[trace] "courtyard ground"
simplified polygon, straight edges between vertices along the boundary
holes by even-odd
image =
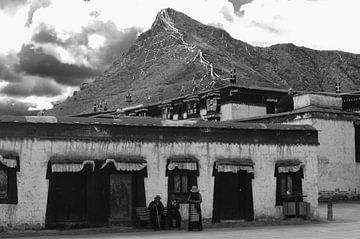
[[[267,223],[223,224],[222,227],[215,227],[207,228],[201,232],[189,232],[185,230],[177,231],[154,231],[146,229],[138,230],[123,228],[96,228],[76,230],[63,230],[59,231],[53,230],[45,230],[33,232],[32,231],[18,232],[0,233],[1,238],[17,237],[28,238],[40,237],[43,238],[103,238],[107,239],[122,238],[126,238],[135,239],[140,238],[151,239],[156,238],[163,239],[174,238],[172,239],[183,238],[192,239],[203,238],[212,239],[219,238],[223,239],[238,238],[250,239],[255,238],[284,239],[316,238],[323,239],[342,238],[347,239],[349,238],[360,239],[360,203],[338,203],[333,206],[334,216],[334,221],[330,222],[326,221],[327,211],[327,204],[320,204],[320,212],[321,220],[318,222],[307,222],[296,220],[277,223]]]

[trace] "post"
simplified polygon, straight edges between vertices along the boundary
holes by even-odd
[[[331,197],[330,196],[328,203],[327,219],[327,220],[332,221],[333,219],[333,205]]]

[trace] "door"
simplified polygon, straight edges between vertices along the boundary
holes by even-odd
[[[54,202],[55,218],[56,223],[70,223],[84,222],[86,219],[86,175],[83,171],[79,173],[54,173],[51,180],[55,180],[49,185],[54,186],[54,191],[53,198]]]
[[[131,174],[121,173],[111,174],[110,177],[110,222],[117,223],[131,223],[132,213],[132,179]]]
[[[217,197],[217,205],[216,205],[220,219],[244,219],[244,214],[243,206],[244,204],[243,189],[241,188],[239,175],[232,173],[218,173],[215,178],[216,182],[215,196]]]
[[[106,170],[97,170],[92,173],[87,175],[87,181],[88,179],[87,188],[87,202],[88,208],[87,212],[89,225],[94,226],[104,226],[108,224],[109,214],[109,175]]]

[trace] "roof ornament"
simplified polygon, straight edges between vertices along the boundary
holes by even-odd
[[[336,94],[340,94],[341,92],[341,85],[340,81],[337,81],[335,86],[336,92]]]
[[[180,96],[184,96],[185,94],[185,90],[184,86],[182,86],[180,92]]]
[[[126,101],[129,105],[132,101],[132,96],[128,90],[128,92],[126,96],[125,95]]]
[[[234,68],[230,73],[230,84],[236,84],[236,77],[237,79],[236,73],[236,69]]]

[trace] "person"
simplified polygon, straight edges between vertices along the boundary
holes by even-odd
[[[191,231],[195,229],[199,230],[200,232],[202,229],[202,222],[201,209],[200,204],[202,203],[202,199],[201,195],[197,186],[192,186],[188,200],[189,202],[189,221],[188,230]]]
[[[152,224],[154,228],[154,230],[160,229],[164,229],[164,222],[165,222],[163,214],[164,212],[164,207],[161,201],[161,197],[158,195],[157,194],[153,201],[149,204],[150,219]]]
[[[172,222],[174,218],[176,222],[175,223],[178,230],[182,229],[181,228],[181,216],[179,211],[180,205],[179,201],[180,200],[176,199],[175,194],[171,194],[167,204],[168,211],[167,214],[167,218],[169,229],[171,229],[173,224]]]

